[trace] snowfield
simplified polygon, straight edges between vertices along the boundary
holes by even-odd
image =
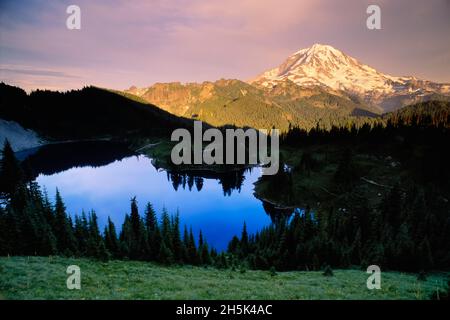
[[[32,130],[26,129],[16,122],[12,121],[7,121],[3,119],[0,119],[0,142],[3,148],[4,142],[7,138],[15,152],[31,148],[37,147],[42,145],[46,142],[39,137],[37,133]]]
[[[367,99],[376,98],[380,96],[390,96],[429,93],[435,93],[448,94],[449,90],[450,84],[442,84],[418,79],[414,77],[397,77],[381,73],[371,67],[360,62],[354,58],[347,55],[341,51],[328,45],[314,44],[312,47],[300,50],[296,52],[289,57],[282,64],[277,67],[267,71],[250,81],[251,84],[256,84],[269,88],[275,86],[280,82],[289,80],[300,86],[316,86],[327,87],[336,90],[340,90],[355,94]]]

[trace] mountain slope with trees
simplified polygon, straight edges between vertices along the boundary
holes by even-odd
[[[148,88],[139,88],[133,87],[125,91],[160,107],[176,115],[204,121],[215,126],[233,125],[239,127],[251,127],[261,129],[269,129],[274,127],[284,131],[291,126],[300,126],[307,129],[314,127],[319,120],[325,123],[339,123],[342,118],[364,116],[377,116],[378,110],[339,91],[328,92],[320,88],[302,88],[287,80],[276,88],[269,89],[256,87],[241,81],[232,79],[228,80],[221,79],[215,82],[193,83],[184,84],[178,83],[160,83]]]
[[[450,172],[449,168],[450,130],[450,103],[430,101],[407,107],[361,126],[350,123],[341,127],[335,127],[330,131],[316,128],[308,132],[297,127],[282,136],[282,146],[281,157],[287,165],[274,176],[263,176],[256,185],[256,196],[271,201],[272,205],[269,209],[277,223],[252,236],[244,235],[231,241],[229,249],[238,259],[245,259],[254,268],[268,269],[273,266],[280,270],[303,269],[317,269],[325,265],[336,267],[377,264],[383,268],[410,271],[429,270],[435,268],[448,270],[450,266]],[[289,210],[277,209],[274,203],[279,207],[293,208]]]
[[[15,121],[27,129],[33,129],[43,136],[54,140],[63,139],[80,139],[104,137],[115,137],[122,138],[136,134],[149,135],[168,134],[175,128],[192,126],[192,121],[175,116],[154,106],[114,91],[93,87],[86,87],[80,90],[74,90],[66,92],[59,92],[43,90],[34,91],[29,94],[19,88],[0,83],[0,119]]]

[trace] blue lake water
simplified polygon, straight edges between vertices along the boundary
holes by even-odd
[[[258,167],[243,173],[244,180],[239,188],[228,190],[228,194],[224,193],[223,183],[218,179],[202,177],[201,189],[191,183],[191,189],[188,184],[174,188],[173,179],[169,179],[166,171],[157,170],[150,159],[142,155],[132,155],[104,164],[73,166],[58,172],[58,170],[38,174],[36,180],[41,187],[45,187],[52,200],[57,187],[64,199],[69,215],[80,214],[83,210],[87,212],[92,209],[96,211],[102,231],[109,215],[119,230],[125,214],[130,212],[130,199],[136,195],[140,211],[142,216],[147,202],[151,202],[159,216],[164,206],[172,215],[179,210],[181,225],[191,226],[196,234],[201,230],[210,245],[219,250],[226,249],[229,241],[235,235],[240,235],[245,220],[248,231],[252,233],[270,224],[271,220],[269,216],[265,211],[262,202],[253,196],[254,182],[260,177],[261,171]]]

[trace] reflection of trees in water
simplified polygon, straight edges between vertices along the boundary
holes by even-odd
[[[107,141],[81,141],[76,142],[53,144],[48,145],[38,148],[36,152],[29,155],[23,160],[22,165],[26,172],[29,179],[34,180],[40,174],[50,175],[71,169],[75,167],[101,167],[118,160],[122,160],[135,154],[124,143]]]
[[[292,215],[298,209],[290,207],[280,207],[266,201],[262,200],[263,207],[267,215],[269,215],[271,219],[273,224],[278,224],[284,221],[287,221]]]
[[[279,207],[273,204],[263,200],[261,200],[266,214],[270,216],[272,224],[276,226],[283,224],[289,223],[296,216],[301,218],[306,221],[316,221],[316,214],[312,211],[311,207],[307,206],[305,208],[283,207]]]
[[[176,191],[181,187],[190,191],[194,188],[194,184],[197,191],[201,191],[205,179],[216,179],[222,186],[223,191],[225,196],[230,196],[233,190],[236,190],[240,192],[242,186],[245,179],[245,174],[250,168],[245,169],[223,172],[200,171],[202,170],[194,171],[168,171],[167,174],[168,181],[170,181]]]
[[[195,184],[197,191],[201,191],[203,187],[203,178],[198,176],[189,175],[185,173],[169,172],[167,172],[167,176],[168,180],[172,183],[174,190],[177,191],[178,190],[180,186],[184,189],[188,188],[190,192]]]

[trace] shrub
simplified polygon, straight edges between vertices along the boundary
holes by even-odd
[[[334,275],[332,270],[330,266],[328,265],[327,265],[324,270],[323,272],[323,276],[325,276],[330,277]]]

